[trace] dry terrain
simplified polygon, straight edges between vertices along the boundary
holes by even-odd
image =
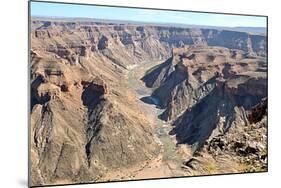
[[[247,32],[213,29],[186,28],[118,23],[104,23],[88,20],[60,20],[34,17],[31,21],[31,59],[30,68],[31,92],[30,161],[30,186],[140,179],[232,173],[267,171],[267,63],[266,36]]]

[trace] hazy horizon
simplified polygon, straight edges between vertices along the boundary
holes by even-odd
[[[173,23],[177,24],[206,26],[225,27],[257,27],[266,28],[266,17],[260,16],[235,15],[223,14],[212,13],[190,12],[166,10],[145,9],[137,8],[114,7],[91,5],[69,4],[60,3],[40,2],[36,2],[32,1],[31,4],[31,16],[34,17],[62,18],[89,19],[105,20],[128,21],[134,22],[153,23],[166,24]]]
[[[134,24],[134,23],[138,24],[156,24],[163,25],[168,24],[166,25],[172,24],[176,24],[171,22],[158,22],[140,21],[125,20],[109,19],[104,19],[85,17],[65,17],[47,16],[33,15],[30,17],[37,19],[42,19],[60,20],[58,19],[64,20],[68,20],[75,19],[79,21],[88,20],[93,20],[99,22],[108,22],[108,23],[112,22],[116,22]],[[262,27],[256,26],[258,27],[252,26],[226,26],[208,25],[189,24],[185,23],[176,23],[178,25],[187,26],[196,26],[200,27],[200,26],[204,27],[225,28],[255,28],[266,29],[266,27]]]

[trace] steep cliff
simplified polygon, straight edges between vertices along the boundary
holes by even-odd
[[[211,165],[205,159],[220,161],[223,159],[229,163],[228,156],[239,163],[243,171],[263,171],[267,169],[267,150],[266,146],[267,110],[267,63],[264,57],[246,53],[241,50],[231,49],[220,47],[186,46],[181,48],[174,48],[172,51],[172,57],[163,63],[156,66],[149,70],[142,79],[148,87],[154,88],[153,97],[159,99],[160,103],[159,107],[165,111],[159,116],[164,120],[168,121],[174,126],[169,135],[176,135],[177,144],[182,145],[187,145],[194,156],[199,155],[203,155],[205,157],[192,157],[187,160],[186,164],[190,173],[197,174],[205,174],[207,170],[206,166]],[[212,164],[215,169],[213,173],[221,173],[221,167],[213,161]]]
[[[157,156],[159,152],[159,144],[155,141],[151,122],[138,107],[137,100],[132,98],[133,94],[128,91],[126,83],[119,81],[125,78],[125,59],[128,58],[127,62],[132,62],[124,48],[122,54],[118,53],[111,59],[104,55],[105,51],[95,52],[89,52],[83,44],[84,39],[78,37],[74,34],[64,34],[65,29],[56,26],[55,28],[47,29],[42,32],[35,30],[32,36],[31,61],[31,166],[31,184],[35,185],[89,182],[97,181],[108,172],[113,172],[127,167],[136,166]],[[115,62],[119,54],[122,59],[122,63]],[[45,27],[52,27],[52,23],[43,25]],[[103,48],[101,43],[98,48]],[[129,96],[133,99],[128,101]]]
[[[169,57],[171,50],[175,47],[180,47],[184,45],[220,46],[232,49],[239,49],[249,54],[254,54],[262,56],[266,56],[266,37],[261,35],[255,35],[244,32],[230,31],[224,30],[188,28],[178,28],[159,26],[146,26],[118,24],[102,24],[95,22],[83,22],[51,21],[33,20],[32,25],[33,29],[31,35],[33,39],[37,39],[32,44],[32,49],[43,49],[49,52],[54,52],[59,56],[67,59],[73,63],[79,62],[80,58],[91,56],[98,52],[118,65],[124,66],[154,59],[165,59]]]
[[[247,116],[247,111],[260,102],[263,98],[267,96],[267,85],[266,74],[261,74],[253,76],[250,75],[242,75],[236,76],[227,80],[218,79],[213,90],[191,108],[186,110],[186,112],[174,122],[175,127],[172,132],[177,136],[178,143],[186,143],[194,148],[194,151],[201,148],[207,139],[211,137],[226,133],[230,128],[236,131],[249,124]]]
[[[148,74],[143,77],[143,80],[148,87],[153,87],[156,89],[152,95],[156,97],[160,100],[162,108],[166,108],[161,117],[165,120],[171,120],[175,118],[188,108],[190,108],[213,90],[217,81],[216,80],[219,76],[227,79],[234,75],[241,74],[244,72],[266,72],[266,62],[265,58],[258,56],[252,56],[240,50],[233,50],[221,47],[213,47],[191,46],[190,47],[176,48],[172,49],[172,57],[162,64],[149,71]]]

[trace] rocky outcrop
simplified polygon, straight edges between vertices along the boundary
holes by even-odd
[[[165,120],[173,120],[186,109],[190,108],[208,94],[214,89],[217,77],[221,77],[226,79],[234,75],[249,71],[261,71],[260,67],[263,67],[265,63],[265,59],[258,57],[255,58],[249,57],[241,51],[237,50],[232,50],[220,47],[209,47],[189,46],[191,47],[175,48],[172,52],[173,56],[162,64],[154,68],[147,75],[142,78],[148,87],[154,87],[155,89],[152,95],[160,99],[161,105],[165,110],[161,116]],[[245,77],[241,76],[241,80]]]
[[[267,96],[266,81],[265,75],[258,78],[253,78],[249,77],[241,83],[239,77],[231,79],[226,81],[222,80],[218,80],[214,89],[199,102],[189,109],[180,117],[174,122],[175,129],[171,132],[177,136],[178,143],[186,143],[192,147],[196,151],[202,147],[207,139],[216,135],[226,133],[231,128],[236,130],[249,124],[246,112],[261,101],[265,97]],[[234,87],[232,82],[236,82],[237,85]]]
[[[134,165],[142,161],[148,160],[159,152],[154,142],[150,132],[149,127],[143,127],[142,122],[137,121],[123,113],[121,109],[113,104],[108,100],[104,99],[99,102],[94,109],[88,111],[88,122],[86,126],[87,140],[87,144],[85,145],[85,149],[88,160],[88,164],[90,167],[103,168],[100,170],[112,171],[119,168],[123,168],[127,166]],[[147,145],[149,147],[143,147],[143,144]],[[134,123],[134,129],[132,126]]]
[[[89,47],[78,43],[70,47],[57,44],[53,48],[59,50],[42,49],[43,45],[54,42],[56,36],[51,34],[49,39],[44,38],[44,43],[38,34],[32,41],[31,77],[31,141],[31,182],[33,186],[97,181],[106,174],[117,171],[121,168],[128,168],[152,159],[159,154],[159,144],[155,142],[150,122],[144,117],[141,112],[126,100],[126,90],[118,87],[120,80],[124,79],[124,67],[120,66],[102,54],[107,52],[105,50],[98,53],[94,51],[89,52]],[[66,41],[72,39],[73,35],[61,39]],[[76,60],[68,59],[75,54]],[[115,93],[119,93],[116,99]]]
[[[262,171],[267,168],[266,153],[266,128],[267,124],[266,120],[267,104],[265,97],[267,96],[267,63],[265,58],[246,53],[242,50],[238,50],[219,47],[193,46],[186,46],[179,48],[172,49],[172,57],[163,63],[152,68],[142,79],[148,87],[154,88],[153,97],[159,99],[160,107],[165,110],[160,116],[163,120],[170,121],[174,127],[169,134],[176,136],[177,144],[182,145],[187,145],[192,151],[194,156],[199,155],[212,156],[210,160],[220,160],[229,156],[235,161],[243,167],[243,171]],[[203,174],[207,172],[206,166],[210,165],[204,157],[195,158],[189,158],[184,166],[192,173],[196,173]],[[255,131],[259,132],[258,136],[254,134]],[[237,140],[243,140],[242,144]],[[212,162],[213,166],[217,162]]]
[[[261,102],[252,108],[248,114],[248,119],[251,124],[253,123],[257,123],[261,121],[264,116],[267,115],[267,98],[263,98]]]
[[[80,69],[77,69],[71,78],[67,73],[72,66],[69,64],[65,71],[62,67],[63,75],[51,74],[52,78],[48,77],[49,73],[44,75],[34,74],[34,80],[32,83],[32,97],[31,128],[31,137],[32,185],[58,184],[65,183],[96,181],[108,172],[135,165],[144,161],[149,160],[158,154],[159,150],[159,146],[154,140],[151,128],[147,120],[139,118],[129,111],[125,112],[121,102],[117,102],[113,99],[109,90],[107,82],[98,76],[93,76],[87,79],[77,75]],[[67,77],[69,84],[58,87]],[[44,64],[43,58],[37,65]],[[74,81],[79,78],[82,78],[80,82]],[[142,147],[146,145],[149,147]]]
[[[110,24],[103,24],[96,22],[69,22],[45,21],[39,19],[32,21],[32,28],[31,37],[37,42],[32,44],[32,49],[43,49],[57,54],[61,57],[66,58],[73,63],[80,60],[75,60],[77,54],[82,57],[86,48],[89,56],[93,55],[93,52],[100,52],[108,58],[119,65],[125,67],[133,63],[138,63],[146,60],[167,59],[171,54],[171,50],[176,47],[182,47],[183,45],[216,46],[221,46],[226,48],[243,50],[247,54],[266,56],[266,37],[261,35],[255,35],[244,32],[230,31],[225,30],[205,29],[177,28],[161,26],[144,26],[132,25]],[[65,42],[61,43],[56,38],[60,38]],[[67,38],[72,37],[72,39]]]
[[[82,81],[81,83],[83,86],[83,90],[81,98],[83,102],[83,106],[84,105],[91,109],[95,107],[95,103],[96,105],[106,93],[107,94],[108,92],[106,83],[101,79],[98,77],[94,77],[96,78],[89,80],[91,81]]]
[[[252,115],[248,117],[249,123],[239,129],[231,128],[227,133],[218,135],[210,139],[205,143],[204,150],[210,153],[217,158],[218,157],[227,153],[233,156],[235,156],[235,160],[238,160],[244,167],[244,171],[249,172],[259,171],[263,171],[267,169],[267,112],[266,114],[267,106],[267,98],[264,98],[255,106],[248,110],[248,113],[257,115],[259,121],[253,122]]]

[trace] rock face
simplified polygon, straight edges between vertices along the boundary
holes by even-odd
[[[250,172],[259,171],[263,171],[267,170],[267,109],[267,99],[265,98],[255,106],[247,111],[251,114],[248,118],[247,126],[242,126],[238,129],[236,128],[239,122],[236,122],[237,125],[229,129],[227,133],[218,135],[211,138],[205,143],[205,150],[210,153],[216,157],[223,155],[227,153],[233,156],[235,156],[238,161],[245,166],[243,171]],[[256,123],[252,121],[254,115],[257,119]]]
[[[267,114],[267,98],[266,98],[264,99],[260,102],[260,103],[253,107],[251,111],[250,111],[248,115],[248,119],[251,124],[253,123],[257,123],[261,121],[265,114]]]
[[[165,62],[153,68],[142,78],[148,87],[156,88],[151,96],[159,99],[161,104],[159,106],[165,110],[160,116],[163,120],[170,121],[174,127],[169,134],[176,136],[177,143],[189,146],[194,155],[200,153],[204,155],[211,155],[217,160],[229,155],[234,159],[245,166],[242,168],[246,171],[263,171],[267,169],[266,129],[267,125],[267,64],[266,59],[260,56],[249,54],[241,50],[236,50],[219,47],[191,46],[179,48],[172,49],[172,57]],[[195,157],[186,161],[186,166],[192,171],[201,169],[203,174],[208,170],[203,168]]]
[[[267,94],[266,84],[267,82],[265,77],[260,78],[247,78],[245,81],[234,86],[229,82],[240,82],[239,78],[233,78],[236,80],[218,81],[214,89],[210,93],[189,109],[180,117],[174,122],[175,127],[173,131],[176,135],[179,143],[186,143],[192,146],[195,151],[203,146],[203,145],[208,138],[217,134],[223,134],[228,131],[229,128],[234,127],[238,129],[249,124],[246,112],[248,110],[262,100]]]
[[[126,66],[133,63],[132,56],[125,48],[117,49],[111,36],[103,35],[94,38],[91,33],[91,29],[84,26],[78,28],[73,24],[67,23],[39,22],[41,26],[37,26],[33,25],[32,36],[31,70],[31,185],[39,185],[97,181],[106,174],[121,169],[139,165],[145,161],[149,160],[158,155],[159,151],[159,144],[154,140],[152,126],[134,102],[127,101],[127,86],[119,81],[125,80]]]
[[[156,88],[153,94],[156,97],[161,100],[161,107],[166,109],[161,116],[163,120],[171,120],[175,118],[188,108],[189,109],[199,102],[203,98],[213,91],[218,80],[224,79],[225,80],[233,78],[230,84],[235,84],[235,77],[237,82],[245,80],[253,74],[259,74],[264,76],[263,84],[266,91],[266,82],[266,62],[265,58],[258,56],[251,56],[240,50],[232,50],[227,48],[219,47],[189,46],[191,47],[174,48],[172,52],[172,57],[162,64],[150,71],[143,79],[147,86]],[[250,81],[254,83],[256,81]]]
[[[266,37],[261,35],[254,35],[243,32],[208,29],[202,29],[180,28],[153,26],[123,25],[125,24],[102,24],[95,22],[67,22],[32,20],[32,29],[31,37],[37,42],[32,44],[32,49],[43,49],[49,52],[54,52],[60,57],[68,59],[71,63],[77,63],[81,57],[87,57],[92,55],[96,52],[100,52],[109,59],[121,66],[126,66],[134,63],[138,63],[147,60],[168,58],[172,49],[176,47],[180,47],[184,45],[221,46],[226,48],[243,50],[246,54],[253,54],[262,56],[266,56]],[[58,40],[63,40],[61,45],[57,45]],[[70,37],[72,40],[64,40]]]
[[[92,21],[63,21],[32,19],[31,24],[31,130],[30,138],[31,148],[31,186],[100,181],[108,173],[137,166],[156,157],[160,151],[160,145],[154,137],[153,125],[140,107],[136,97],[129,91],[125,82],[128,71],[133,65],[151,61],[161,60],[165,62],[150,69],[142,79],[147,86],[154,89],[153,96],[160,101],[159,107],[165,109],[160,118],[170,121],[174,126],[171,134],[176,135],[178,144],[190,145],[194,152],[203,151],[213,155],[226,150],[230,153],[241,156],[240,161],[257,157],[261,159],[257,164],[261,169],[265,169],[266,159],[266,147],[264,135],[266,131],[267,89],[266,37],[243,32],[208,29],[176,28],[163,26],[100,23]],[[259,136],[253,137],[255,131],[259,131]],[[194,162],[201,163],[192,159],[189,165]],[[223,146],[231,144],[224,150]],[[262,138],[262,142],[257,141]]]

